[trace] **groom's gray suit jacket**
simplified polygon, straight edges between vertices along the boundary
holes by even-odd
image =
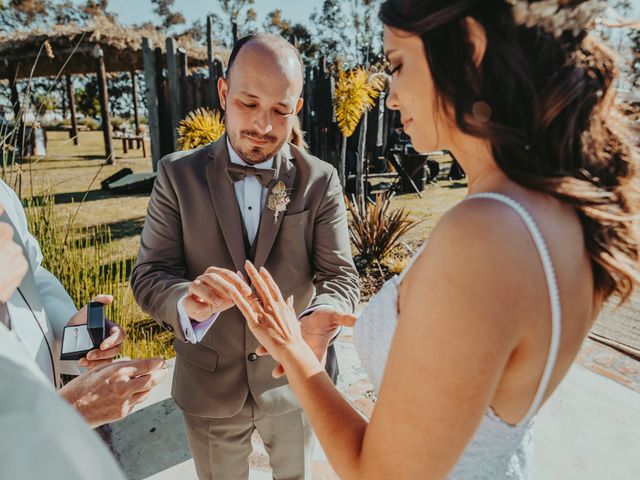
[[[270,415],[279,415],[300,407],[284,377],[275,380],[271,374],[275,364],[271,357],[254,357],[258,344],[237,307],[222,313],[199,344],[186,343],[180,324],[176,304],[187,291],[189,283],[211,266],[244,272],[244,260],[253,256],[255,265],[269,270],[285,296],[294,295],[296,312],[300,313],[309,306],[329,305],[340,311],[353,312],[359,298],[359,284],[350,249],[346,211],[341,187],[334,167],[289,144],[275,156],[276,177],[269,187],[282,180],[290,193],[290,201],[286,211],[274,222],[274,212],[265,206],[252,252],[247,252],[242,220],[233,185],[224,170],[230,159],[224,135],[218,142],[193,151],[174,153],[164,158],[160,163],[142,235],[138,259],[131,280],[135,298],[144,310],[176,336],[174,344],[177,355],[172,394],[179,406],[188,414],[212,418],[231,417],[239,412],[250,392],[261,410]],[[327,371],[337,368],[333,351]]]

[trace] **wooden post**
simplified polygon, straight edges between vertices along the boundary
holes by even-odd
[[[13,78],[11,81],[11,101],[13,108],[15,129],[14,127],[14,145],[20,153],[18,156],[22,156],[22,149],[24,133],[24,124],[22,120],[22,107],[20,101],[19,93],[17,85],[17,74],[12,76]]]
[[[172,135],[171,137],[172,145],[172,150],[175,151],[178,137],[177,131],[179,116],[180,115],[179,104],[178,72],[176,54],[176,44],[175,39],[168,37],[166,41],[167,74],[169,91],[170,123]]]
[[[97,44],[94,50],[94,55],[96,59],[96,71],[98,79],[100,105],[102,125],[103,134],[105,146],[105,151],[107,164],[113,164],[116,162],[115,151],[112,140],[111,133],[111,125],[109,109],[108,93],[105,67],[103,55],[103,51]]]
[[[206,37],[208,60],[208,66],[209,76],[208,83],[211,95],[214,100],[210,106],[213,110],[221,108],[219,104],[215,104],[215,100],[217,99],[217,78],[215,70],[213,54],[213,42],[212,21],[211,16],[207,16],[207,39]],[[214,91],[216,93],[214,96]]]
[[[76,110],[74,90],[71,77],[68,73],[65,77],[66,77],[66,84],[67,96],[69,105],[71,125],[70,135],[73,140],[74,145],[79,145]]]
[[[156,72],[154,62],[154,55],[151,48],[151,41],[145,37],[143,39],[143,57],[145,80],[148,116],[149,136],[151,145],[152,167],[153,171],[157,172],[157,164],[160,159],[160,137],[158,115],[158,101],[156,83]],[[143,151],[145,158],[147,153]]]
[[[136,74],[135,70],[131,70],[130,73],[132,86],[133,108],[133,113],[135,129],[135,135],[138,135],[140,131],[139,118],[139,107],[137,93]]]
[[[189,97],[188,74],[188,61],[186,52],[183,48],[179,48],[178,51],[179,83],[180,99],[180,117],[181,119],[185,117],[189,111]]]
[[[361,120],[358,142],[358,146],[356,170],[356,197],[360,205],[364,210],[365,200],[365,191],[363,170],[364,168],[364,159],[366,155],[366,141],[368,118],[368,114],[366,111]]]
[[[63,90],[61,95],[62,107],[62,119],[66,118],[67,112],[67,102],[66,89],[64,84],[61,84],[62,90]]]

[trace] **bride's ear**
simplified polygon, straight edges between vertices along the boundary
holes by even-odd
[[[467,40],[473,49],[472,59],[476,67],[480,66],[483,60],[486,51],[487,43],[486,31],[480,23],[471,17],[465,17],[464,21],[467,32]]]

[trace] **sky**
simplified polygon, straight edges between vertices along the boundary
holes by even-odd
[[[322,5],[322,0],[256,0],[253,7],[258,15],[258,24],[261,25],[267,13],[277,9],[282,10],[284,18],[296,22],[307,24],[313,9]],[[109,10],[117,14],[121,22],[125,24],[134,23],[139,23],[149,20],[154,20],[153,8],[150,0],[109,0]],[[218,2],[214,0],[175,0],[174,9],[182,13],[188,24],[199,18],[203,18],[209,11],[218,12]]]

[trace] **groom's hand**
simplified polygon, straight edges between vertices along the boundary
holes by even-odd
[[[209,267],[205,272],[194,280],[189,286],[188,294],[184,300],[183,305],[188,316],[192,319],[199,322],[205,321],[215,314],[225,311],[234,306],[233,301],[228,292],[231,285],[235,286],[239,291],[251,295],[251,291],[246,285],[239,275],[229,270],[215,267]]]
[[[300,319],[301,331],[305,341],[324,365],[326,358],[327,349],[332,339],[337,334],[339,326],[353,326],[356,317],[354,315],[337,311],[333,309],[324,307],[319,307],[318,309]]]

